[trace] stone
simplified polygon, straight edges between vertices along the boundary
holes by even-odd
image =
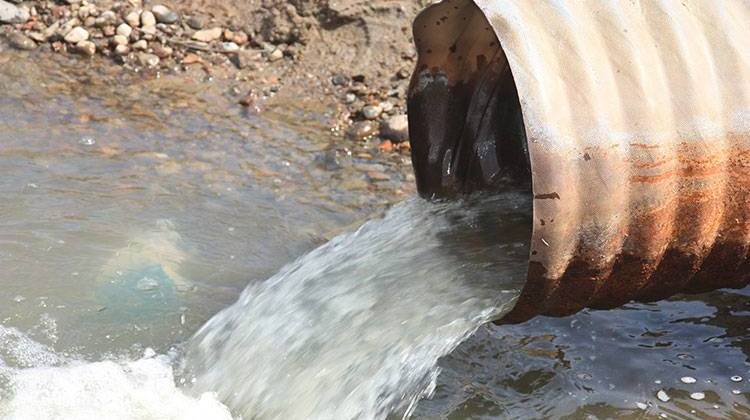
[[[408,125],[408,116],[403,114],[399,114],[390,117],[385,120],[381,126],[380,131],[380,136],[397,142],[401,142],[407,140],[409,136]]]
[[[89,36],[89,32],[82,27],[78,26],[70,30],[64,37],[65,41],[71,44],[77,44],[82,41],[88,40]]]
[[[235,65],[240,69],[253,68],[257,66],[257,62],[261,59],[261,53],[256,50],[241,50],[237,52],[236,60]]]
[[[344,101],[346,104],[350,104],[354,103],[357,99],[357,97],[355,94],[351,93],[346,93],[344,97]]]
[[[93,56],[96,51],[96,45],[92,42],[87,40],[83,40],[76,44],[76,51],[81,54],[87,56]]]
[[[19,23],[24,23],[28,21],[30,17],[30,14],[27,8],[21,7],[16,6],[3,0],[0,0],[0,23],[8,23],[12,24]]]
[[[173,49],[170,47],[159,43],[155,43],[157,44],[152,45],[153,54],[160,58],[161,59],[165,59],[169,57],[173,54]]]
[[[204,24],[203,20],[199,17],[195,16],[190,17],[184,22],[188,25],[187,26],[195,30],[198,30],[203,29]]]
[[[378,124],[372,121],[360,121],[352,124],[347,131],[347,134],[352,138],[356,140],[362,140],[367,138],[373,135],[377,132],[378,128]]]
[[[334,74],[331,79],[331,83],[335,86],[343,86],[349,83],[349,80],[346,76],[342,74]]]
[[[152,68],[158,65],[160,61],[159,57],[153,54],[145,53],[141,53],[137,55],[137,59],[139,64],[144,67],[150,67]]]
[[[378,149],[382,152],[387,153],[392,152],[394,148],[393,143],[389,140],[385,139],[387,140],[384,140],[378,145]]]
[[[102,28],[102,32],[105,37],[111,37],[115,35],[116,33],[116,29],[114,26],[110,25],[109,25]]]
[[[115,54],[122,56],[129,54],[130,50],[130,49],[127,45],[123,44],[124,45],[117,45],[114,50]]]
[[[140,28],[140,33],[145,36],[149,36],[152,37],[157,34],[157,30],[156,25],[145,25]]]
[[[133,29],[130,25],[126,23],[122,23],[117,27],[116,32],[117,34],[122,36],[126,38],[130,37],[131,33],[132,33]]]
[[[222,50],[226,52],[235,52],[239,50],[240,49],[238,45],[236,43],[232,42],[223,42],[221,45]]]
[[[156,19],[159,23],[170,24],[175,23],[179,20],[179,16],[173,11],[163,5],[154,5],[151,10]]]
[[[140,25],[140,13],[136,11],[135,11],[128,13],[124,18],[125,22],[133,28],[139,27]]]
[[[221,27],[216,27],[210,29],[200,30],[194,33],[192,37],[195,40],[202,42],[211,42],[219,39],[222,35],[223,32]]]
[[[246,45],[249,41],[249,37],[245,32],[241,31],[237,32],[235,32],[232,41],[241,46]]]
[[[142,26],[155,26],[157,22],[155,17],[153,13],[149,11],[143,11],[140,16],[140,22]]]
[[[282,50],[278,48],[276,48],[270,53],[268,57],[271,62],[277,61],[283,58],[284,55]]]
[[[362,108],[362,114],[366,119],[370,120],[374,120],[378,118],[382,113],[382,109],[377,105],[368,105]]]
[[[382,110],[383,113],[389,113],[394,109],[394,105],[392,102],[388,101],[384,101],[379,103],[379,105]]]
[[[117,18],[116,14],[112,11],[105,11],[98,16],[95,20],[95,26],[100,28],[111,25],[115,25],[117,22]]]
[[[37,44],[31,39],[23,34],[19,32],[11,32],[6,35],[7,42],[14,48],[20,50],[32,50],[36,48]]]
[[[145,51],[148,47],[148,42],[145,40],[140,40],[134,43],[133,43],[132,47],[134,50],[138,50]]]
[[[128,43],[128,38],[122,35],[118,34],[113,37],[112,42],[115,46],[122,45],[127,45]]]

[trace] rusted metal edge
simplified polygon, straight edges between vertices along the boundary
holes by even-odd
[[[725,287],[744,287],[750,280],[750,45],[750,3],[693,1],[663,2],[537,1],[513,0],[447,0],[430,6],[415,20],[414,32],[419,58],[409,91],[409,112],[413,159],[418,187],[422,195],[449,196],[473,191],[502,188],[508,182],[522,183],[529,177],[534,196],[534,221],[527,283],[519,302],[503,321],[519,322],[539,314],[557,316],[572,314],[585,307],[611,308],[633,300],[648,301],[661,299],[679,292],[699,292]],[[529,151],[513,144],[520,138]],[[514,118],[514,103],[523,116]]]

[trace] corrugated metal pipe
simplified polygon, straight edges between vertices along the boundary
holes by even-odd
[[[424,196],[448,197],[480,190],[499,190],[511,184],[527,184],[534,195],[533,226],[527,284],[515,309],[502,321],[518,323],[539,314],[563,317],[585,308],[612,308],[632,300],[655,301],[679,292],[694,293],[725,287],[743,287],[749,283],[750,204],[750,4],[746,1],[608,1],[446,0],[428,7],[414,22],[414,35],[419,57],[409,92],[409,115],[414,165],[419,192]]]

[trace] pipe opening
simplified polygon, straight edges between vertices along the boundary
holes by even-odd
[[[428,7],[415,21],[414,36],[419,58],[410,86],[408,102],[412,158],[418,190],[424,198],[449,198],[480,191],[497,191],[524,188],[531,192],[531,175],[528,150],[521,106],[512,73],[504,52],[487,19],[473,1],[447,1]]]

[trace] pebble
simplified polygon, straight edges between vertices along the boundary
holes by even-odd
[[[362,109],[362,113],[365,118],[369,120],[374,120],[378,118],[382,113],[382,109],[379,106],[375,105],[367,105]]]
[[[140,28],[141,35],[142,34],[145,38],[148,36],[152,37],[156,34],[157,30],[157,29],[155,25],[145,25]]]
[[[670,399],[669,395],[663,390],[659,390],[657,393],[657,397],[660,401],[664,402],[668,402]]]
[[[699,401],[704,399],[705,398],[705,394],[702,392],[696,392],[690,394],[690,398],[694,400],[698,400]]]
[[[122,56],[126,55],[130,52],[130,48],[127,45],[123,44],[121,45],[117,45],[114,50],[115,54]]]
[[[199,17],[195,16],[191,16],[186,20],[186,24],[191,28],[197,30],[199,30],[203,28],[204,24],[203,20]]]
[[[236,59],[236,64],[239,69],[252,68],[260,58],[260,53],[255,50],[239,50]]]
[[[149,11],[143,11],[140,16],[140,22],[142,26],[155,26],[157,22],[155,17],[153,13]]]
[[[19,7],[7,2],[3,0],[0,0],[0,22],[5,23],[25,23],[30,18],[30,14],[27,8],[23,7]]]
[[[390,139],[397,142],[401,142],[407,140],[409,136],[408,118],[407,115],[399,114],[387,118],[383,123],[380,130],[380,135],[385,138]]]
[[[23,34],[18,32],[12,32],[8,34],[7,33],[6,38],[9,44],[14,48],[21,50],[32,50],[37,47],[36,43],[31,39]]]
[[[132,44],[132,46],[134,50],[146,50],[148,47],[148,42],[145,40],[140,40],[136,42]]]
[[[683,377],[679,380],[682,380],[680,381],[686,384],[694,384],[696,381],[696,379],[692,377],[688,376],[684,377]]]
[[[283,52],[281,49],[277,48],[270,53],[268,57],[271,62],[277,61],[283,58]]]
[[[112,41],[114,45],[118,46],[123,45],[128,45],[128,38],[122,35],[118,34],[114,36]]]
[[[95,26],[101,28],[110,25],[115,25],[117,22],[117,18],[116,14],[112,11],[105,11],[95,19]]]
[[[124,18],[125,22],[133,28],[139,27],[140,25],[140,13],[136,11],[135,11],[128,13]]]
[[[160,61],[159,57],[153,54],[145,53],[140,53],[137,57],[138,61],[141,66],[148,67],[156,67]]]
[[[744,379],[740,376],[733,376],[729,379],[733,382],[740,382]]]
[[[217,40],[221,37],[223,32],[220,27],[216,27],[210,29],[200,30],[194,33],[192,37],[195,40],[203,42],[211,42]]]
[[[342,86],[348,84],[348,79],[345,75],[341,74],[336,74],[332,76],[331,81],[334,86]]]
[[[158,22],[168,24],[174,23],[178,21],[179,17],[175,12],[163,5],[156,5],[152,7],[152,12]]]
[[[344,98],[344,102],[347,104],[351,104],[355,102],[357,98],[357,97],[355,94],[351,93],[347,93]]]
[[[84,55],[89,56],[93,56],[96,51],[96,45],[92,42],[87,40],[83,40],[76,44],[76,51]]]
[[[232,42],[223,42],[221,45],[222,50],[228,52],[235,52],[239,50],[240,48],[236,43]]]
[[[131,33],[132,33],[133,29],[130,25],[126,23],[122,23],[117,27],[116,32],[117,34],[122,36],[126,38],[130,37]]]
[[[170,47],[158,43],[154,45],[153,44],[152,49],[154,54],[161,59],[163,59],[167,58],[171,56],[174,50]]]
[[[388,101],[384,101],[379,104],[380,107],[384,113],[389,113],[394,109],[394,105],[392,102]]]
[[[89,32],[82,27],[78,26],[72,29],[65,35],[64,40],[69,43],[73,44],[77,44],[82,41],[89,39]]]
[[[350,137],[357,140],[361,140],[371,136],[377,131],[378,127],[377,123],[370,121],[360,121],[352,124],[349,128],[348,133]]]

